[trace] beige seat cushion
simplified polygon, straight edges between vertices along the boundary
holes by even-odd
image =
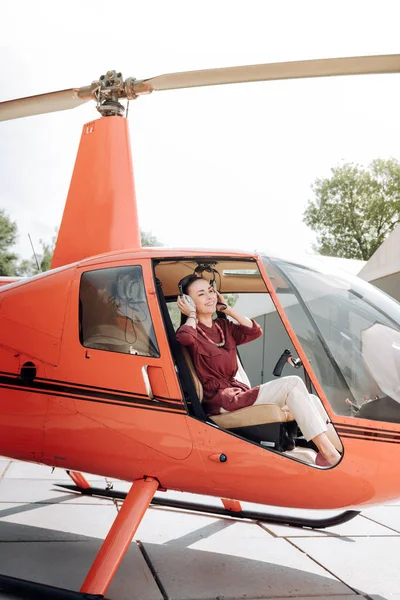
[[[259,425],[278,422],[282,423],[295,420],[289,410],[282,410],[279,406],[272,404],[261,404],[259,405],[253,405],[240,409],[231,412],[227,412],[219,415],[214,415],[210,417],[214,422],[223,428],[230,429],[240,427]]]
[[[271,423],[292,421],[295,419],[286,405],[283,409],[273,404],[266,404],[262,405],[250,406],[235,411],[227,412],[219,415],[215,415],[211,417],[214,422],[221,427],[226,429]],[[203,388],[195,370],[194,366],[187,348],[182,345],[182,351],[191,374],[198,398],[202,403],[203,397]]]

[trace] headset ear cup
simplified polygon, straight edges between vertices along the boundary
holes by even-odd
[[[141,280],[127,277],[123,283],[121,287],[122,298],[125,302],[130,303],[136,303],[145,301],[145,295],[143,285]]]
[[[140,284],[138,280],[133,280],[130,282],[129,289],[129,298],[131,301],[138,302],[140,301]]]

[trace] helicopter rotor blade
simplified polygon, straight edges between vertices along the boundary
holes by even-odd
[[[158,91],[235,83],[351,75],[400,73],[400,55],[380,55],[343,58],[320,59],[212,69],[166,74],[143,80],[129,78],[124,82],[120,73],[112,71],[87,87],[75,88],[12,100],[0,103],[0,121],[64,110],[74,108],[92,99],[96,99],[100,105],[108,98],[114,99],[114,105],[119,98],[132,99],[140,95]],[[107,107],[109,114],[111,108]]]
[[[290,79],[369,74],[400,73],[400,55],[379,55],[377,56],[367,56],[343,58],[322,59],[264,64],[202,70],[167,74],[135,82],[132,87],[134,92],[139,95],[151,92],[184,88],[247,82]]]
[[[91,87],[84,87],[82,88],[70,89],[32,96],[4,102],[0,102],[0,121],[4,121],[24,117],[59,111],[74,108],[92,99],[93,99],[93,91]]]

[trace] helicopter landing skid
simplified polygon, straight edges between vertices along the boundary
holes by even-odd
[[[327,518],[316,519],[312,519],[264,513],[260,512],[244,510],[237,510],[204,504],[165,498],[153,497],[150,503],[155,506],[160,506],[210,514],[226,517],[232,517],[236,519],[246,519],[266,523],[270,523],[295,527],[302,528],[323,529],[344,523],[359,515],[361,511],[348,510]],[[57,486],[72,492],[77,492],[82,494],[105,498],[125,500],[127,493],[115,490],[90,487],[86,487],[82,488],[78,486],[69,484],[56,484]],[[238,503],[233,505],[236,508],[241,505]],[[225,500],[224,506],[229,505]]]
[[[94,594],[87,594],[75,591],[48,585],[4,575],[0,575],[0,592],[7,594],[11,594],[13,598],[19,598],[23,600],[107,600],[103,595]]]
[[[148,476],[143,479],[134,481],[128,493],[124,495],[124,501],[91,567],[79,592],[7,576],[0,575],[0,592],[10,593],[15,597],[34,600],[38,599],[43,600],[99,600],[105,598],[105,594],[112,580],[155,493],[159,486],[159,482],[155,479]],[[74,481],[78,481],[87,487],[75,488],[80,491],[91,489],[83,475],[77,472],[68,473]]]

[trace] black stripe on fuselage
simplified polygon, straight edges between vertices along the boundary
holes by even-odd
[[[350,429],[356,433],[357,431],[366,432],[375,432],[388,434],[391,433],[396,435],[400,435],[400,430],[387,429],[385,428],[367,425],[363,426],[364,425],[359,425],[347,423],[337,423],[333,422],[334,428]],[[379,421],[379,423],[384,423],[383,421]]]
[[[130,393],[108,392],[99,388],[91,389],[63,384],[59,385],[54,383],[53,380],[36,380],[31,383],[25,383],[16,376],[4,375],[0,375],[0,388],[17,390],[18,391],[28,391],[32,393],[37,393],[90,401],[101,402],[109,404],[166,411],[172,413],[181,413],[186,414],[185,408],[181,402],[177,405],[176,400],[170,403],[156,397],[154,400],[144,397],[138,397]]]
[[[400,440],[398,441],[391,439],[382,439],[374,437],[374,438],[370,437],[366,437],[361,435],[358,435],[340,434],[341,439],[349,439],[365,441],[374,442],[385,443],[396,444],[400,444]]]
[[[396,433],[396,434],[384,431],[355,430],[346,426],[338,427],[337,426],[336,430],[345,434],[358,435],[368,437],[376,437],[390,439],[400,440],[400,432]]]
[[[148,401],[148,396],[139,392],[132,392],[124,390],[84,384],[62,380],[51,379],[36,377],[34,381],[37,382],[42,382],[48,385],[58,385],[64,388],[66,387],[70,388],[70,387],[78,389],[99,391],[103,393],[118,394],[131,397],[135,399],[142,398]],[[162,400],[182,406],[182,400],[178,398],[173,398],[157,395],[157,399]],[[0,382],[2,376],[14,378],[23,385],[23,382],[19,376],[14,373],[4,372],[0,371]]]
[[[336,426],[336,430],[339,436],[343,438],[347,438],[363,440],[368,441],[375,441],[393,443],[400,443],[400,433],[393,434],[393,433],[380,430],[380,431],[375,430],[359,429],[353,429],[352,427],[344,426]]]
[[[29,390],[30,393],[35,393],[47,396],[57,397],[61,397],[88,402],[92,402],[111,406],[133,408],[140,410],[145,410],[154,411],[172,414],[178,414],[183,415],[187,413],[185,411],[169,410],[164,408],[160,408],[158,403],[154,403],[154,406],[142,404],[136,404],[132,402],[128,403],[129,404],[117,401],[113,402],[102,399],[68,396],[64,394],[58,394],[53,392],[49,392],[34,390]],[[10,389],[18,391],[22,391],[22,387],[6,386],[0,385],[0,389]]]

